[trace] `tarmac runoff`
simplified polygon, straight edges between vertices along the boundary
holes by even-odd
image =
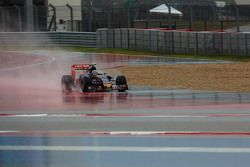
[[[160,167],[164,164],[178,167],[185,166],[185,164],[195,167],[206,166],[204,167],[221,166],[230,167],[237,166],[239,164],[244,167],[249,166],[250,142],[249,138],[241,137],[221,137],[215,136],[211,137],[177,136],[141,136],[137,137],[127,136],[90,136],[66,137],[53,137],[44,136],[40,138],[36,136],[31,137],[9,136],[0,138],[0,150],[1,162],[6,166],[51,166],[74,166],[79,167],[83,165],[90,166],[96,166],[100,165],[106,167],[124,166],[149,167],[153,166]],[[14,158],[7,158],[11,155],[16,157]],[[47,142],[47,146],[43,144]]]
[[[246,133],[250,132],[250,126],[249,115],[241,114],[243,115],[225,115],[220,115],[152,115],[86,115],[67,115],[69,116],[64,115],[36,116],[2,116],[0,119],[0,131],[42,131],[46,132],[55,131],[71,131],[75,132],[80,131],[88,131],[92,132],[99,131],[108,131],[106,132],[115,131],[129,131],[133,132],[142,131],[164,131],[162,132],[168,131],[181,132],[185,131],[190,132],[225,132],[242,133]]]

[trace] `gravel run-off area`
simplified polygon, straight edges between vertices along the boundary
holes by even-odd
[[[118,71],[126,76],[129,84],[136,85],[140,85],[157,87],[162,88],[180,88],[198,90],[205,90],[239,92],[250,92],[250,63],[249,62],[245,63],[211,64],[202,64],[162,65],[132,65],[121,67],[117,69]]]

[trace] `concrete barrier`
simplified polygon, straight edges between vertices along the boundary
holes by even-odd
[[[56,46],[77,46],[92,47],[96,47],[97,44],[96,33],[80,32],[0,32],[0,45],[3,46]],[[99,33],[98,38],[99,46],[106,47],[105,43],[102,43],[102,40],[107,38],[107,36],[102,37],[104,36],[100,35],[107,32],[105,31],[101,32],[97,32]]]
[[[131,49],[135,50],[136,48],[136,29],[129,29],[129,49]]]
[[[143,50],[163,53],[172,54],[193,54],[216,55],[243,55],[250,56],[250,33],[236,33],[214,32],[203,32],[171,31],[154,30],[140,29],[130,29],[124,28],[122,29],[113,29],[115,30],[103,29],[97,30],[97,47],[103,48],[106,47],[120,48],[136,50]]]
[[[136,46],[135,50],[144,50],[144,30],[139,29],[137,30],[136,31],[135,36],[135,40]]]

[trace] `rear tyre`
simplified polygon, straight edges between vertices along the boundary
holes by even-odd
[[[84,92],[88,92],[89,89],[88,89],[91,85],[92,83],[90,77],[88,76],[81,75],[79,79],[80,83],[80,87],[83,93]]]
[[[121,86],[122,85],[126,85],[127,86],[127,80],[126,80],[125,76],[121,75],[119,76],[117,76],[116,79],[116,85]],[[126,86],[126,88],[117,90],[120,92],[123,92],[127,90],[127,88]]]
[[[72,92],[73,80],[71,75],[63,75],[61,81],[62,89],[63,93],[71,93]]]

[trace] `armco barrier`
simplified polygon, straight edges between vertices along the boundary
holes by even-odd
[[[173,54],[192,54],[215,55],[235,55],[250,56],[250,33],[243,32],[239,33],[217,32],[206,32],[184,31],[167,30],[149,29],[130,29],[125,28],[121,29],[97,29],[97,47],[102,48],[126,48],[134,50],[152,51],[157,52]]]
[[[96,33],[90,32],[0,32],[0,46],[75,46],[92,47],[96,47]]]

